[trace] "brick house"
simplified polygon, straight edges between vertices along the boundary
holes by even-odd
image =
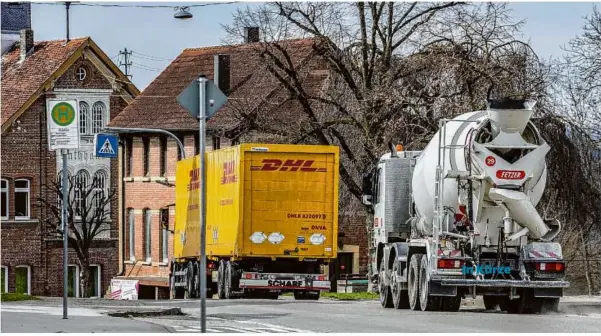
[[[97,45],[88,37],[69,40],[40,41],[34,42],[33,31],[25,29],[20,31],[20,39],[2,55],[1,99],[1,147],[1,241],[2,291],[29,293],[33,295],[60,296],[63,292],[62,269],[62,239],[51,236],[43,223],[54,216],[49,209],[41,205],[40,199],[58,203],[55,192],[51,189],[62,167],[61,156],[49,151],[46,119],[48,99],[74,99],[78,100],[80,139],[80,149],[69,151],[68,173],[86,183],[94,177],[102,177],[104,191],[116,187],[118,179],[118,162],[94,157],[92,147],[93,137],[140,92]],[[111,214],[110,231],[97,238],[91,249],[92,272],[90,296],[102,296],[119,269],[118,256],[118,202],[110,204]],[[70,292],[72,296],[82,295],[79,291],[79,278],[80,268],[75,252],[70,249],[69,260]]]
[[[163,129],[172,132],[184,143],[186,156],[190,157],[199,153],[198,121],[191,117],[176,101],[177,95],[200,74],[212,79],[229,98],[227,102],[207,124],[207,151],[245,142],[277,143],[281,139],[253,131],[253,123],[283,123],[292,128],[301,118],[300,105],[290,98],[286,91],[262,64],[252,39],[257,37],[250,28],[247,43],[230,46],[220,46],[186,49],[126,108],[110,123],[110,127]],[[139,280],[140,288],[139,298],[163,298],[168,296],[169,263],[173,249],[173,235],[175,215],[175,173],[176,161],[182,157],[174,139],[150,133],[144,134],[120,133],[125,145],[124,157],[126,162],[124,194],[126,214],[126,229],[123,235],[126,254],[126,272],[122,277]],[[314,90],[321,90],[328,78],[324,62],[315,56],[312,47],[314,39],[299,39],[283,42],[282,46],[288,50],[294,63],[303,68],[303,80]],[[341,231],[346,231],[346,243],[341,251],[349,273],[365,273],[367,240],[365,226],[359,219],[361,229],[355,229],[353,221],[341,220]],[[262,120],[253,119],[257,114],[262,116]],[[360,270],[360,260],[363,264]]]

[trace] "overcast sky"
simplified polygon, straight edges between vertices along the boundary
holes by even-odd
[[[249,6],[256,6],[260,3],[247,2],[192,8],[193,18],[188,20],[177,20],[173,18],[174,11],[170,8],[131,8],[72,6],[70,11],[71,37],[89,36],[117,63],[119,51],[125,48],[134,52],[131,59],[133,66],[131,72],[134,83],[141,91],[185,48],[215,45],[220,44],[224,34],[221,24],[231,23],[231,14],[238,8]],[[518,3],[514,2],[510,5],[514,10],[514,18],[527,20],[523,31],[540,57],[560,56],[562,52],[560,46],[565,45],[568,40],[579,33],[584,23],[583,17],[593,11],[593,2],[530,2]],[[32,4],[32,23],[35,40],[65,39],[65,10],[63,5],[49,4]],[[163,5],[167,3],[137,3],[127,2],[122,5]],[[182,3],[168,3],[170,5],[186,5]]]

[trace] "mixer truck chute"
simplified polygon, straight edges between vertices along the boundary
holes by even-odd
[[[467,113],[453,119],[440,121],[440,128],[423,151],[402,151],[402,147],[390,146],[390,152],[380,158],[372,171],[363,178],[363,202],[373,208],[374,220],[370,253],[370,276],[372,282],[377,283],[382,305],[386,307],[455,311],[459,309],[462,297],[483,295],[487,309],[500,305],[502,310],[519,313],[556,309],[564,288],[570,286],[564,279],[565,268],[560,244],[552,241],[561,230],[559,221],[544,221],[535,209],[543,194],[547,175],[545,156],[550,148],[531,121],[534,102],[504,99],[489,101],[487,110]],[[506,272],[487,272],[493,269]]]

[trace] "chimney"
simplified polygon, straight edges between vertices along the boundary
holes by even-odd
[[[260,36],[259,33],[259,27],[247,27],[246,30],[246,43],[260,42],[259,41]]]
[[[228,94],[230,87],[230,55],[214,55],[214,81],[218,87],[224,94]]]
[[[20,45],[19,43],[20,51],[20,61],[24,61],[27,56],[28,52],[32,49],[34,43],[33,32],[31,29],[24,29],[20,31]]]

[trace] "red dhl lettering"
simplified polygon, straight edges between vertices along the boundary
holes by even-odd
[[[496,177],[500,179],[511,180],[520,180],[524,178],[525,176],[525,172],[523,171],[516,171],[502,170],[498,170],[496,173]]]
[[[235,161],[228,161],[223,164],[223,174],[224,174],[221,179],[221,184],[226,184],[233,183],[237,182],[237,177],[235,173]]]
[[[287,171],[294,172],[298,171],[309,172],[325,172],[328,170],[325,168],[320,168],[312,167],[314,160],[298,160],[288,159],[284,161],[279,159],[263,159],[262,162],[263,166],[251,166],[251,170],[266,171]]]

